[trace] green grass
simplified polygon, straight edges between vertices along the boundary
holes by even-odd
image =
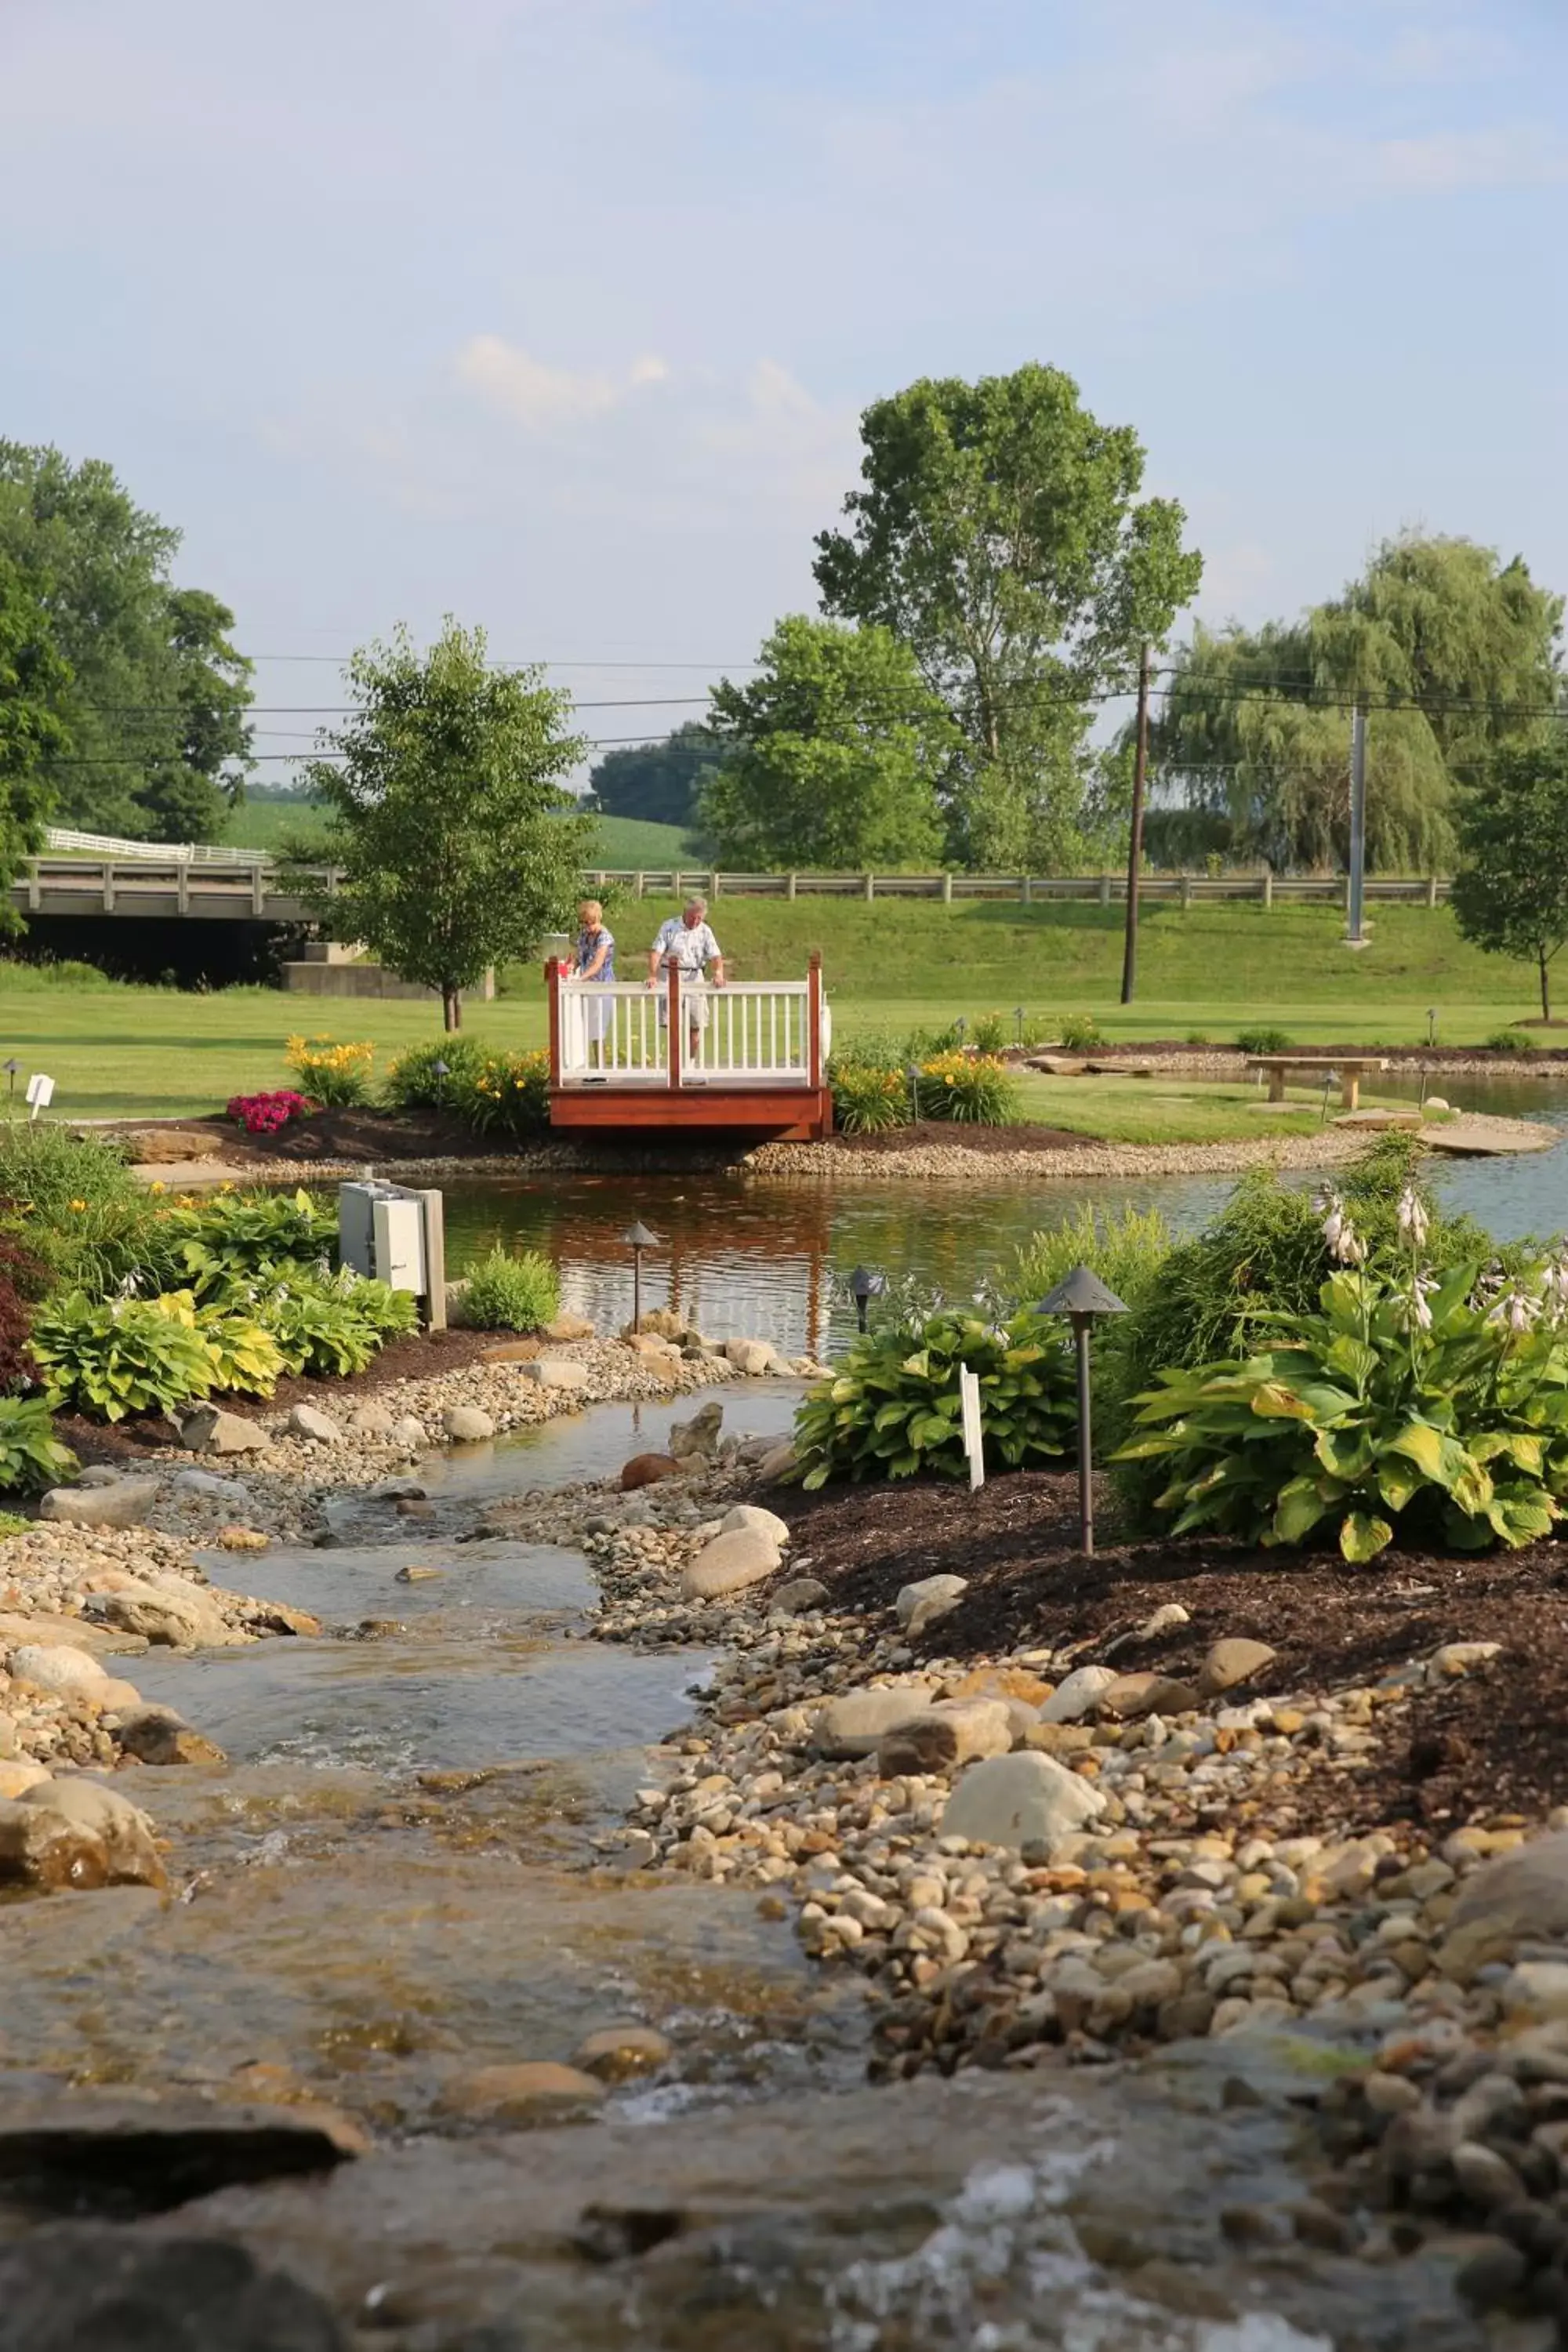
[[[596,819],[589,862],[609,867],[664,871],[702,867],[701,853],[690,836],[680,827],[605,815]],[[323,834],[326,812],[317,803],[297,801],[247,801],[231,812],[220,837],[225,845],[279,853],[291,838],[309,842]]]
[[[1161,1077],[1056,1078],[1030,1073],[1021,1080],[1022,1116],[1030,1122],[1058,1127],[1100,1140],[1142,1144],[1229,1141],[1315,1132],[1322,1122],[1321,1092],[1290,1089],[1284,1104],[1269,1106],[1263,1090],[1251,1085]],[[1331,1121],[1340,1108],[1337,1089],[1330,1107]],[[1363,1093],[1363,1107],[1375,1108],[1378,1097]]]
[[[325,827],[325,812],[319,804],[300,799],[285,801],[247,801],[230,812],[218,837],[222,844],[278,854],[292,838],[309,842],[321,835]]]

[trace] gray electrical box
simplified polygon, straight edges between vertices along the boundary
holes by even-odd
[[[364,1277],[379,1279],[392,1288],[411,1293],[426,1302],[427,1328],[445,1328],[444,1203],[440,1191],[414,1190],[372,1179],[342,1184],[339,1189],[339,1245],[342,1263]]]

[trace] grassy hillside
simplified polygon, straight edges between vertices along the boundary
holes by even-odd
[[[300,800],[284,801],[247,801],[230,812],[220,837],[225,844],[278,853],[291,836],[310,841],[323,830],[325,815],[317,804]]]
[[[589,861],[616,868],[668,870],[701,864],[700,853],[688,835],[679,827],[616,817],[597,818]],[[236,846],[278,852],[289,837],[310,840],[322,833],[326,817],[318,804],[296,801],[248,801],[231,813],[221,839]]]

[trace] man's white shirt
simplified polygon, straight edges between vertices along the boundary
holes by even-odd
[[[722,958],[717,939],[706,920],[689,929],[679,918],[671,918],[661,926],[653,946],[664,970],[673,961],[685,976],[700,976],[706,965]]]

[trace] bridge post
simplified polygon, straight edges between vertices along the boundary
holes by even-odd
[[[102,909],[105,914],[112,914],[115,909],[115,888],[112,865],[106,863],[100,869],[101,900]]]
[[[181,860],[176,866],[177,913],[182,916],[189,915],[189,886],[190,866],[188,861]]]
[[[254,917],[260,918],[265,914],[266,882],[266,871],[259,864],[251,870],[251,910]]]
[[[668,1085],[671,1091],[679,1091],[681,1082],[682,1043],[681,1033],[682,1013],[679,965],[671,960],[668,974]]]
[[[550,1087],[553,1092],[561,1085],[561,1038],[560,975],[558,959],[545,959],[543,968],[547,992]]]

